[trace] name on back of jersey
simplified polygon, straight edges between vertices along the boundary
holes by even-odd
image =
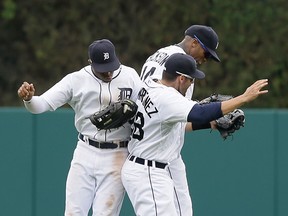
[[[158,109],[154,106],[154,104],[149,96],[149,95],[146,89],[144,88],[143,88],[139,91],[138,96],[138,100],[140,100],[143,106],[145,111],[149,117],[150,118],[152,117],[150,116],[156,113],[158,113]]]
[[[157,51],[157,52],[149,57],[146,61],[147,62],[152,61],[156,62],[160,65],[162,66],[166,61],[169,57],[170,56],[166,53],[161,52]]]

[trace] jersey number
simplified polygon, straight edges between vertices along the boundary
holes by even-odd
[[[144,122],[144,118],[142,113],[141,112],[137,112],[135,117],[134,118],[133,128],[132,137],[135,139],[142,140],[144,135],[144,129],[143,131]]]
[[[143,81],[147,79],[148,76],[152,76],[154,73],[156,69],[156,67],[153,67],[148,71],[146,73],[147,65],[144,69],[140,78],[142,79],[140,80],[144,80]]]

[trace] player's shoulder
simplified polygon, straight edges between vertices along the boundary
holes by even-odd
[[[152,61],[152,65],[155,61],[158,64],[163,65],[163,64],[172,54],[177,53],[185,53],[183,49],[180,47],[176,45],[170,45],[159,49],[154,53],[147,58],[144,64],[145,65],[149,65]]]
[[[121,74],[124,75],[130,75],[135,76],[135,75],[139,76],[135,68],[125,65],[121,64],[120,68],[119,69]]]
[[[86,66],[77,71],[72,72],[67,75],[69,77],[73,77],[77,79],[87,77],[85,76],[90,77],[93,73],[91,69],[91,66],[89,65]]]
[[[122,64],[121,63],[120,69],[121,67],[121,71],[128,71],[126,72],[133,71],[134,72],[135,71],[136,72],[135,68],[133,68],[133,67]]]
[[[183,49],[177,45],[175,43],[174,45],[170,45],[159,49],[158,52],[161,53],[165,53],[169,55],[171,55],[175,53],[185,53]]]
[[[144,91],[147,92],[150,97],[153,98],[153,103],[154,103],[159,107],[165,108],[165,110],[169,110],[174,111],[172,110],[177,108],[176,107],[180,106],[189,107],[189,108],[193,106],[195,102],[190,101],[177,91],[175,88],[163,85],[150,77],[148,77],[144,82]],[[172,100],[174,105],[170,105]]]
[[[156,80],[159,80],[151,77],[148,77],[144,82],[147,89],[149,89],[149,91],[156,91],[158,95],[165,95],[165,97],[169,97],[173,95],[179,95],[179,93],[175,88],[169,87],[160,83],[160,82]]]
[[[86,66],[84,67],[79,70],[74,71],[67,74],[62,78],[65,79],[69,79],[74,78],[78,79],[80,77],[86,76],[90,73],[92,73],[91,68],[90,66]]]

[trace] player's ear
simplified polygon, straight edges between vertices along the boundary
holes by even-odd
[[[88,59],[89,64],[92,64],[92,60],[90,59]]]
[[[198,46],[199,44],[200,43],[196,40],[198,39],[192,38],[191,45],[193,48]]]
[[[179,78],[181,82],[185,81],[186,79],[186,77],[182,75],[180,75]]]

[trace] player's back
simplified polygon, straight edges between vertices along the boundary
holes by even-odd
[[[195,102],[188,100],[181,95],[176,89],[162,85],[162,84],[155,82],[149,77],[145,82],[147,86],[140,91],[137,102],[138,107],[138,111],[134,119],[134,122],[132,135],[132,139],[129,144],[128,149],[131,154],[135,156],[157,161],[166,162],[172,161],[176,158],[181,147],[178,140],[183,130],[183,125],[186,123],[188,114],[195,103]],[[183,105],[179,107],[182,103]]]
[[[186,54],[184,50],[182,48],[175,44],[176,45],[171,45],[160,49],[150,56],[148,58],[142,67],[140,77],[142,81],[144,81],[149,77],[160,80],[162,77],[163,70],[165,69],[165,63],[170,56],[175,53],[181,53]],[[193,82],[189,88],[188,88],[185,96],[189,99],[191,99],[193,94],[194,88],[194,84]]]
[[[162,75],[162,73],[165,68],[164,66],[166,61],[172,54],[177,53],[183,53],[185,54],[184,50],[180,47],[176,45],[171,45],[166,47],[165,47],[158,50],[155,53],[148,57],[146,61],[142,67],[141,72],[140,78],[144,81],[145,80],[150,76],[153,78],[157,79],[161,79]]]

